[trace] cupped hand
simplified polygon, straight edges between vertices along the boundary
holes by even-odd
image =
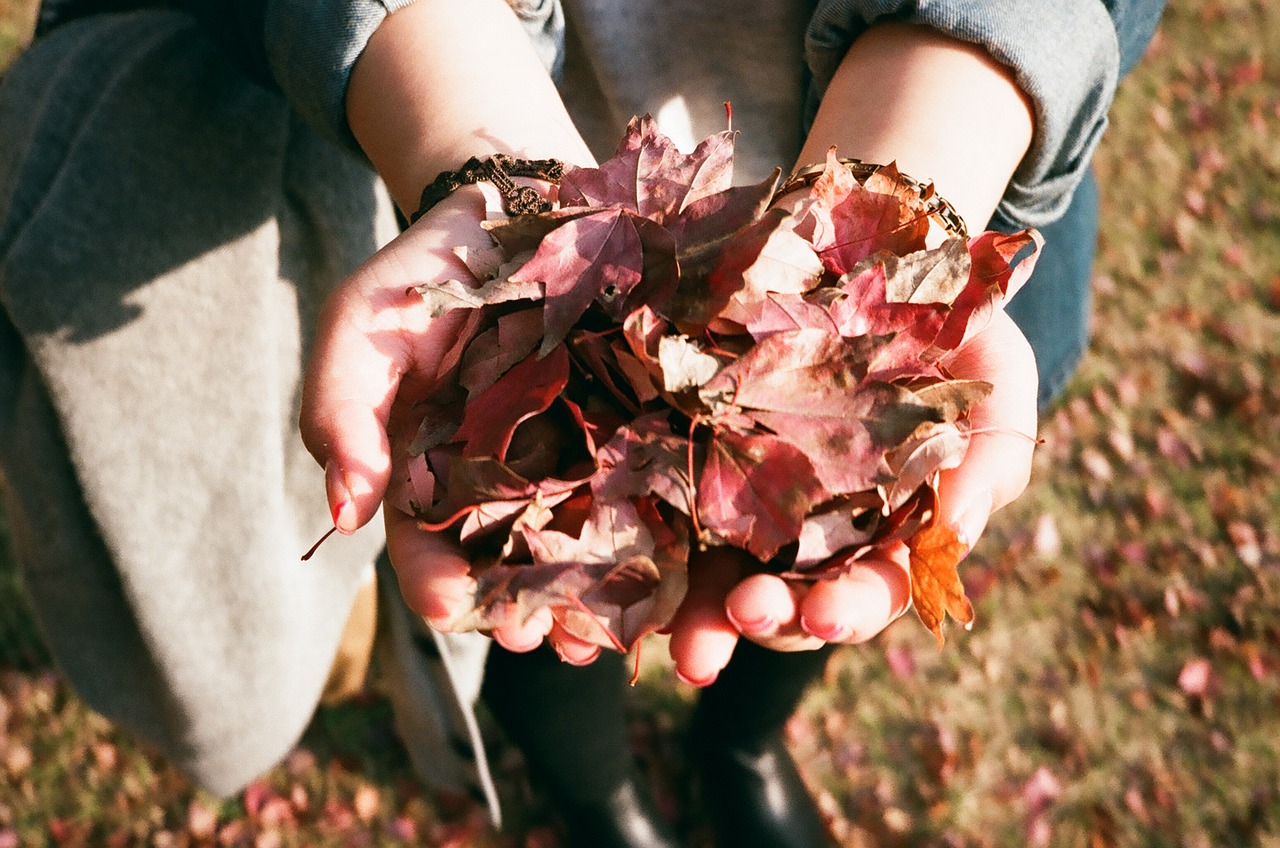
[[[709,685],[727,663],[741,636],[775,650],[808,650],[829,643],[860,643],[877,635],[911,605],[907,549],[900,543],[860,561],[839,578],[802,585],[788,583],[773,574],[752,573],[745,555],[729,549],[712,549],[690,574],[690,591],[670,627],[670,651],[679,677],[695,685]],[[942,472],[939,487],[939,520],[954,529],[970,550],[980,537],[991,514],[1020,495],[1029,480],[1036,422],[1037,377],[1034,356],[1023,334],[1002,310],[996,310],[990,324],[962,347],[945,364],[957,379],[985,380],[994,386],[992,393],[971,411],[972,436],[964,460],[958,467]]]
[[[485,213],[481,190],[468,188],[454,193],[367,261],[332,293],[320,316],[315,346],[306,371],[300,425],[304,444],[325,470],[327,496],[336,529],[349,534],[373,519],[387,491],[392,471],[392,440],[406,428],[417,429],[410,407],[424,398],[461,328],[461,310],[432,320],[412,287],[428,283],[472,279],[472,274],[454,252],[456,245],[483,244],[489,240],[480,225]],[[459,612],[467,607],[474,584],[470,563],[446,536],[421,530],[413,517],[390,505],[384,512],[388,551],[407,603],[438,629],[447,630]],[[493,630],[495,640],[512,650],[531,650],[549,636],[569,661],[586,661],[599,651],[555,629],[548,610],[520,622],[513,617]]]

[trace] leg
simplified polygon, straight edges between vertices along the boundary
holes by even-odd
[[[608,650],[588,666],[576,667],[563,663],[551,648],[544,646],[526,654],[511,653],[494,644],[490,651],[482,692],[483,700],[505,731],[522,750],[534,776],[547,787],[565,821],[574,844],[591,848],[665,848],[676,844],[637,780],[630,753],[623,709],[626,658]]]
[[[716,682],[703,691],[691,723],[689,743],[700,772],[703,797],[722,844],[739,848],[822,848],[831,842],[816,805],[799,774],[783,738],[783,728],[809,686],[820,677],[834,647],[791,653],[774,652],[742,639]]]
[[[1061,392],[1077,367],[1088,343],[1091,299],[1090,288],[1098,225],[1098,189],[1091,170],[1076,192],[1064,216],[1043,230],[1046,243],[1033,275],[1022,291],[1010,302],[1007,311],[1028,339],[1035,353],[1040,380],[1038,404],[1042,413]]]

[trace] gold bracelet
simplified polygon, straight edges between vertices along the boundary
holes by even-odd
[[[968,239],[968,230],[963,218],[950,202],[936,193],[932,183],[925,184],[899,171],[899,177],[903,184],[915,191],[923,203],[929,217],[936,220],[951,236]],[[778,197],[804,187],[810,187],[826,169],[826,162],[803,167],[793,171],[779,186],[773,196]],[[837,160],[839,164],[846,166],[861,186],[884,165],[867,163],[855,158],[841,158]]]

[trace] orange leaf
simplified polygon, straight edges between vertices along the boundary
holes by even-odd
[[[956,567],[968,552],[968,546],[959,539],[954,529],[944,524],[936,523],[917,533],[909,542],[912,601],[920,620],[937,637],[940,647],[944,641],[941,625],[946,614],[967,627],[974,619],[973,607],[966,596]]]

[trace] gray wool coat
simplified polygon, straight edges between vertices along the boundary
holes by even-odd
[[[328,541],[308,563],[299,557],[330,524],[322,473],[296,436],[301,370],[318,308],[328,290],[398,231],[390,201],[368,166],[318,136],[279,95],[250,82],[187,16],[166,10],[69,22],[37,41],[0,84],[0,464],[0,490],[15,554],[47,643],[63,671],[88,704],[152,743],[206,789],[232,793],[281,759],[300,736],[314,711],[357,589],[368,580],[383,543],[380,526]],[[404,609],[392,579],[386,586],[383,642],[397,718],[421,774],[442,785],[493,793],[465,752],[480,743],[471,712],[484,660],[483,636],[433,637]]]

